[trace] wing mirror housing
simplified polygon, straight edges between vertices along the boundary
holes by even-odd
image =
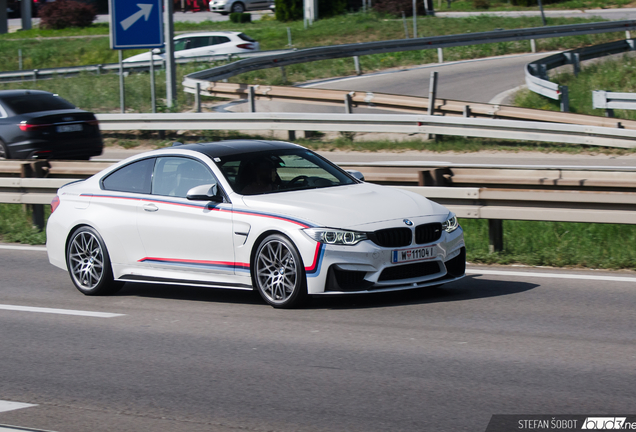
[[[193,201],[205,201],[222,202],[223,198],[219,192],[217,184],[213,182],[213,184],[200,185],[190,189],[187,193],[186,198]]]
[[[359,171],[355,170],[346,170],[346,172],[355,178],[360,181],[365,181],[364,175]]]
[[[158,48],[154,48],[153,50],[152,48],[152,53],[156,55],[160,54],[162,53],[162,49]]]

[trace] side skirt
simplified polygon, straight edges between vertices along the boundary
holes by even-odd
[[[132,275],[123,275],[115,280],[119,281],[128,282],[163,284],[190,286],[196,286],[214,288],[224,288],[244,290],[252,291],[253,287],[250,285],[234,283],[217,282],[209,281],[193,281],[187,280],[166,278],[142,276],[138,275]]]

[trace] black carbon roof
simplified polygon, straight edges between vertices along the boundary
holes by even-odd
[[[254,140],[240,139],[242,140],[231,140],[208,143],[203,143],[179,145],[176,149],[185,149],[199,152],[211,158],[218,157],[271,150],[286,149],[300,149],[304,147],[291,143],[282,141]]]

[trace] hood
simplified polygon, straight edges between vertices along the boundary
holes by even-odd
[[[243,201],[248,208],[252,210],[276,214],[302,220],[320,226],[335,228],[360,229],[365,225],[407,218],[413,218],[436,215],[446,216],[449,212],[446,208],[419,195],[404,190],[366,183],[352,185],[277,193],[255,196],[242,196]]]

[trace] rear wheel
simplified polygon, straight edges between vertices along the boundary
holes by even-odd
[[[231,7],[231,11],[234,13],[241,13],[245,12],[245,7],[243,3],[239,2],[235,2]]]
[[[284,236],[276,234],[267,237],[259,245],[254,258],[253,267],[254,271],[253,276],[256,287],[262,297],[267,303],[276,308],[291,308],[300,306],[306,299],[307,295],[306,278],[301,258],[294,244]]]
[[[74,284],[79,291],[86,295],[106,295],[115,293],[123,286],[122,282],[114,281],[109,255],[103,240],[97,231],[89,226],[79,227],[71,236],[67,248],[67,262],[69,273]]]
[[[9,155],[6,144],[1,140],[0,141],[0,160],[10,159]]]

